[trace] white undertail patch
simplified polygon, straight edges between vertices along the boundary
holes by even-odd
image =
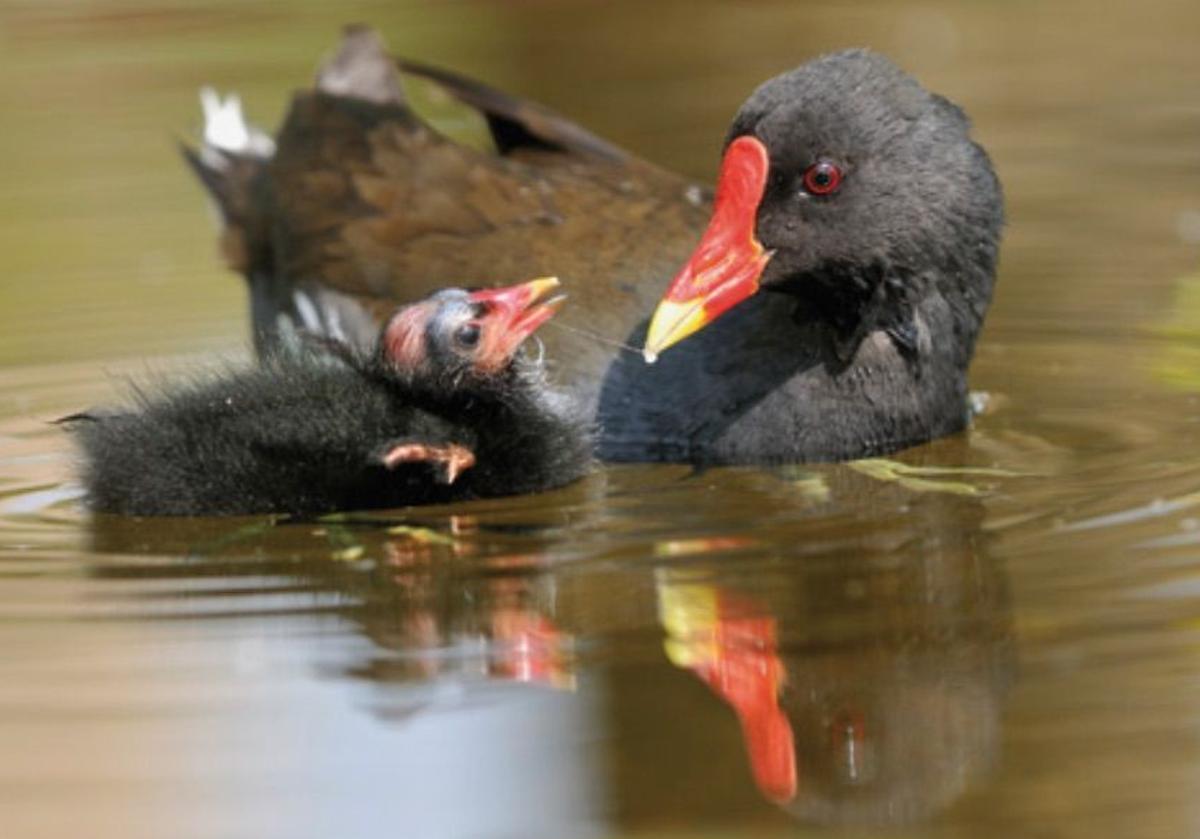
[[[313,301],[304,293],[298,290],[293,293],[293,302],[302,323],[303,328],[311,332],[323,333],[321,317]]]
[[[275,150],[274,141],[264,132],[246,122],[240,98],[235,92],[223,98],[214,88],[205,86],[199,92],[204,119],[203,141],[207,147],[229,153],[265,158],[271,157]]]

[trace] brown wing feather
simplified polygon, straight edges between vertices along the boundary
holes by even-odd
[[[398,57],[397,64],[403,72],[435,83],[456,99],[480,111],[488,121],[494,139],[501,154],[507,154],[518,148],[550,149],[611,162],[625,162],[630,158],[625,151],[587,131],[575,123],[539,104],[501,91],[470,78],[439,68]]]
[[[416,300],[441,287],[506,283],[553,273],[570,285],[572,308],[592,332],[623,340],[650,309],[663,286],[693,246],[708,215],[707,201],[688,181],[631,156],[542,107],[454,74],[408,62],[395,64],[374,35],[351,32],[328,67],[338,64],[338,72],[322,70],[317,90],[296,95],[253,199],[251,258],[243,268],[249,282],[258,344],[269,349],[281,321],[291,320],[297,329],[326,330],[366,346],[398,302]],[[394,75],[403,70],[428,79],[489,118],[501,153],[486,153],[460,145],[425,125],[403,102],[386,91],[383,60]],[[553,328],[541,335],[565,377],[595,383],[612,358],[612,347]]]

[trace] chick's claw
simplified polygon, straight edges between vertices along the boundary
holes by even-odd
[[[394,469],[402,464],[423,462],[430,463],[439,473],[439,480],[448,485],[453,484],[462,473],[476,464],[475,456],[472,451],[458,444],[435,445],[423,443],[406,442],[391,447],[382,456],[382,462],[388,469]]]

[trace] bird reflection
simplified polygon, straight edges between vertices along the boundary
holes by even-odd
[[[462,576],[447,573],[450,558],[459,563],[476,559],[474,543],[462,537],[477,528],[470,518],[454,517],[451,521],[452,540],[433,540],[419,530],[383,543],[384,563],[389,572],[392,592],[389,600],[391,619],[364,621],[363,630],[382,648],[402,654],[376,659],[358,674],[385,681],[438,678],[457,675],[566,688],[574,687],[572,637],[552,619],[553,594],[546,578],[527,573],[539,566],[537,554],[501,554],[481,562],[487,573]]]
[[[903,541],[892,545],[870,530],[842,544],[844,555],[811,558],[768,569],[724,559],[661,569],[656,574],[657,607],[667,659],[703,682],[737,717],[751,775],[760,794],[807,823],[908,823],[927,818],[952,803],[986,774],[997,758],[1002,703],[1011,675],[1010,606],[1003,570],[983,553],[979,530],[980,504],[967,498],[908,494]],[[855,482],[878,501],[899,497],[904,488]],[[691,543],[685,551],[702,558],[704,545]],[[728,538],[713,550],[729,550]],[[679,552],[673,544],[661,552]]]
[[[753,775],[762,793],[774,801],[788,801],[797,793],[796,760],[791,724],[778,703],[787,675],[777,650],[777,620],[763,611],[762,605],[731,590],[709,584],[688,582],[686,575],[666,573],[659,574],[658,607],[660,620],[667,632],[665,647],[668,658],[677,666],[692,671],[734,709],[740,721]]]
[[[990,555],[983,496],[929,482],[905,484],[841,466],[801,470],[725,470],[697,475],[678,470],[614,470],[597,486],[547,498],[409,515],[336,518],[315,523],[147,522],[96,518],[94,549],[110,556],[175,553],[188,558],[176,563],[103,561],[95,567],[105,577],[283,577],[292,607],[337,612],[354,635],[370,640],[334,664],[337,675],[373,685],[372,711],[384,722],[447,707],[518,707],[531,693],[571,704],[574,736],[606,739],[607,771],[605,789],[618,822],[650,829],[668,818],[718,821],[766,801],[806,824],[906,824],[933,818],[984,779],[997,759],[1002,711],[1012,673],[1011,606],[1004,566]],[[742,743],[730,753],[714,749],[724,730]],[[729,782],[731,769],[745,774],[745,790]],[[458,723],[449,716],[438,723],[449,734]]]
[[[572,633],[561,628],[555,614],[554,579],[539,572],[546,552],[527,548],[523,534],[530,527],[484,526],[467,514],[432,518],[427,526],[408,519],[330,517],[314,522],[185,519],[153,521],[98,515],[92,520],[92,548],[99,553],[123,556],[147,554],[180,556],[180,564],[111,563],[96,568],[97,575],[113,578],[261,576],[275,572],[293,579],[291,589],[335,597],[330,608],[358,627],[358,631],[374,642],[375,655],[346,664],[345,674],[382,683],[409,683],[442,679],[519,682],[564,689],[574,687]]]

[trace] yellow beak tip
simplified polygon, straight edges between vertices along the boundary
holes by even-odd
[[[562,284],[556,276],[546,276],[527,281],[524,285],[539,296],[552,289],[556,288]]]
[[[661,352],[703,328],[710,320],[705,312],[703,299],[696,299],[681,303],[665,299],[660,302],[653,315],[648,330],[643,352],[648,362],[652,363]]]

